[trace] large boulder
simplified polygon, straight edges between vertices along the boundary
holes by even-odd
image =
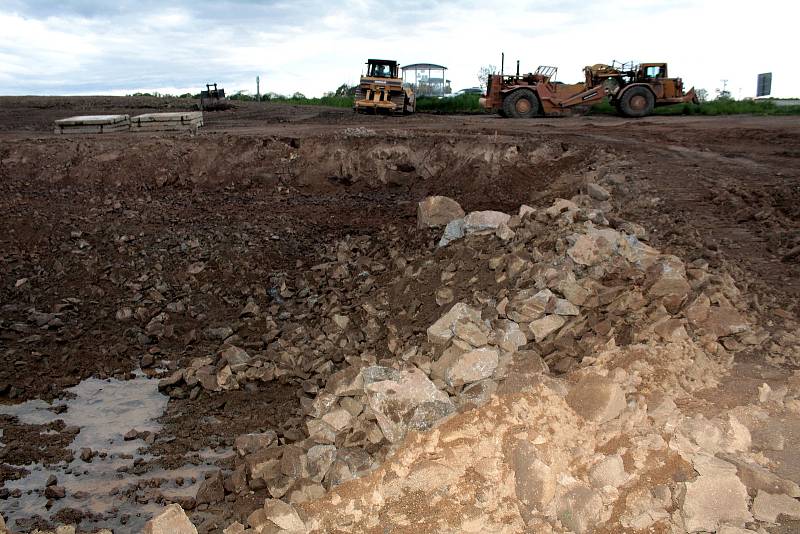
[[[759,490],[754,500],[752,510],[756,520],[772,523],[777,523],[780,516],[793,521],[800,520],[800,501],[784,494],[772,494]]]
[[[567,395],[566,400],[570,407],[583,418],[601,424],[617,417],[627,407],[624,393],[620,387],[610,379],[597,375],[592,374],[584,378],[577,384],[572,387]]]
[[[687,532],[714,532],[722,525],[742,526],[753,518],[748,509],[748,497],[746,488],[736,475],[735,469],[731,472],[718,472],[702,475],[693,481],[686,483],[686,490],[683,505],[681,511]]]
[[[652,298],[670,298],[678,300],[683,300],[688,294],[691,288],[686,278],[685,268],[682,261],[676,257],[672,256],[664,256],[648,268],[645,283],[647,290],[647,295]]]
[[[252,359],[246,351],[238,347],[231,345],[221,353],[222,357],[228,364],[232,372],[238,372],[246,370],[250,365]]]
[[[497,211],[476,211],[468,214],[464,219],[464,225],[465,233],[468,234],[488,230],[495,230],[502,225],[509,223],[510,215]]]
[[[453,332],[458,338],[474,347],[481,347],[487,344],[489,331],[488,327],[484,324],[467,320],[456,322],[453,328]]]
[[[587,183],[587,192],[589,196],[593,199],[600,201],[604,201],[608,200],[611,196],[607,190],[601,186],[595,183]]]
[[[578,210],[578,206],[570,200],[558,199],[554,201],[553,205],[545,210],[546,215],[551,218],[556,218],[565,212]]]
[[[512,394],[527,391],[533,391],[539,383],[543,382],[543,376],[550,372],[546,363],[537,352],[529,350],[523,350],[515,353],[506,372],[506,377],[497,391],[501,394]],[[556,380],[551,378],[547,377],[548,380]]]
[[[465,233],[464,218],[460,218],[450,221],[446,226],[444,232],[438,244],[439,248],[445,246],[453,241],[464,237]]]
[[[447,394],[439,390],[421,370],[415,368],[400,373],[399,378],[371,382],[365,381],[365,391],[369,406],[375,414],[377,422],[385,437],[391,442],[396,442],[402,439],[411,428],[423,429],[442,417],[454,411],[455,407]]]
[[[640,487],[632,489],[625,498],[625,506],[624,511],[620,518],[620,524],[627,528],[632,529],[636,532],[649,532],[652,524],[669,519],[670,515],[666,508],[672,508],[672,495],[668,486],[663,485]]]
[[[249,475],[251,479],[259,479],[268,480],[277,477],[281,471],[281,461],[282,449],[278,447],[270,447],[247,455],[245,458],[245,463]]]
[[[504,320],[500,320],[495,322],[490,342],[507,352],[512,353],[516,352],[519,348],[527,344],[528,340],[525,334],[520,328],[518,324],[512,321]]]
[[[561,315],[548,315],[544,317],[531,322],[529,327],[534,336],[535,341],[538,343],[544,340],[548,336],[562,327],[566,321]]]
[[[457,322],[479,322],[481,319],[481,313],[479,310],[472,308],[465,303],[459,302],[454,305],[450,310],[427,329],[428,340],[432,343],[438,345],[445,345],[454,335],[454,330]]]
[[[624,469],[624,465],[621,455],[616,454],[604,458],[592,467],[589,473],[589,478],[592,485],[597,489],[601,489],[607,486],[618,488],[627,482],[628,477]]]
[[[218,471],[213,473],[201,483],[200,487],[197,492],[196,498],[197,504],[212,504],[220,501],[224,499],[225,493],[222,474]]]
[[[188,518],[179,504],[171,504],[165,508],[162,512],[146,523],[143,530],[143,534],[197,534],[197,530]]]
[[[466,217],[462,218],[454,219],[448,222],[443,235],[438,245],[440,247],[445,246],[452,241],[477,232],[494,232],[504,227],[504,231],[499,232],[507,239],[511,237],[506,230],[509,230],[507,226],[511,216],[502,212],[494,211],[478,211],[469,213]]]
[[[442,196],[429,196],[418,203],[417,214],[417,222],[418,228],[424,228],[445,226],[452,220],[463,218],[465,213],[459,204],[454,200],[448,197]]]
[[[548,289],[538,290],[534,288],[520,291],[511,298],[507,306],[506,311],[508,318],[518,323],[530,322],[540,318],[543,316],[550,300],[555,298],[554,294]]]
[[[322,481],[336,458],[336,448],[332,445],[315,445],[308,450],[307,457],[307,469],[311,480],[318,482]]]
[[[563,525],[570,531],[579,534],[593,531],[595,525],[605,520],[601,515],[603,508],[603,502],[600,493],[593,489],[580,484],[562,496],[557,504],[557,513]]]
[[[621,236],[617,231],[607,228],[601,229],[590,229],[584,234],[573,235],[569,238],[572,244],[567,251],[568,256],[577,264],[585,266],[592,266],[608,258],[619,250]]]
[[[536,446],[527,441],[521,441],[512,451],[509,459],[515,475],[515,489],[517,498],[523,506],[523,511],[532,514],[538,511],[543,511],[553,498],[557,487],[556,474],[551,468],[537,457],[538,452]]]
[[[460,354],[454,361],[444,372],[444,380],[451,386],[456,387],[478,381],[492,376],[498,365],[499,359],[499,353],[496,349],[488,347],[484,347]]]
[[[747,331],[749,327],[747,320],[734,308],[727,306],[713,307],[708,308],[708,313],[705,319],[699,324],[705,331],[718,337],[723,337]]]
[[[263,509],[267,527],[273,525],[285,531],[292,533],[303,533],[307,532],[305,525],[301,519],[293,506],[277,499],[266,499]]]
[[[332,374],[326,382],[325,391],[337,397],[359,395],[363,390],[363,378],[358,367],[349,367]]]
[[[256,433],[242,434],[235,439],[234,448],[242,457],[259,451],[265,449],[270,445],[277,440],[277,434],[272,430],[262,433]]]
[[[757,464],[740,458],[732,454],[726,453],[719,453],[718,456],[737,467],[737,475],[747,488],[756,491],[762,491],[772,494],[786,494],[791,497],[796,498],[800,497],[800,486],[795,482],[782,478]]]

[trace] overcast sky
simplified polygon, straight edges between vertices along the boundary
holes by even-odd
[[[345,82],[356,83],[367,57],[395,59],[402,63],[431,62],[445,65],[454,90],[478,85],[477,74],[481,65],[499,65],[501,51],[505,51],[507,72],[518,58],[526,72],[541,64],[558,65],[560,81],[580,82],[582,66],[616,60],[668,61],[671,74],[713,95],[725,78],[734,97],[754,96],[757,73],[773,71],[773,96],[800,96],[800,70],[798,66],[799,0],[724,1],[656,0],[564,0],[506,1],[437,0],[420,1],[328,0],[266,1],[232,0],[183,0],[171,2],[152,0],[0,0],[0,94],[124,94],[139,91],[170,93],[197,92],[207,82],[219,82],[229,94],[240,89],[255,92],[255,76],[261,75],[261,91],[289,94],[298,91],[315,97]]]

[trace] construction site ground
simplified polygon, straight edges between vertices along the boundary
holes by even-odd
[[[797,330],[800,295],[800,122],[796,118],[747,116],[622,118],[602,115],[514,121],[486,115],[415,115],[404,117],[357,115],[348,109],[243,103],[225,112],[206,112],[200,133],[122,133],[63,136],[52,134],[53,120],[75,115],[187,110],[187,102],[133,97],[0,97],[0,403],[9,406],[34,399],[63,404],[66,390],[89,378],[126,380],[140,374],[161,377],[219,349],[222,329],[229,328],[247,351],[263,350],[299,323],[315,325],[313,304],[305,313],[282,317],[282,299],[302,299],[303,292],[280,284],[360,251],[331,250],[334,243],[356,239],[392,241],[369,246],[388,247],[387,257],[434,253],[441,231],[417,228],[417,202],[432,194],[456,199],[466,212],[491,209],[515,214],[522,203],[539,209],[586,192],[587,177],[611,161],[619,177],[612,199],[613,217],[645,228],[649,245],[688,263],[703,258],[711,271],[731,274],[757,324],[776,338]],[[298,407],[303,390],[295,380],[273,380],[268,387],[173,395],[159,421],[162,427],[142,445],[148,449],[133,468],[121,469],[119,478],[136,475],[139,487],[113,491],[127,495],[128,505],[98,512],[93,499],[77,500],[56,515],[10,504],[27,498],[0,490],[0,505],[10,529],[24,532],[66,523],[125,532],[149,518],[166,501],[148,480],[172,469],[209,464],[232,469],[226,454],[239,434],[273,429],[287,441],[304,437]],[[35,425],[1,414],[0,483],[8,485],[31,467],[71,459],[69,426],[57,421]],[[766,361],[764,346],[736,352],[737,364],[723,390],[710,394],[711,402],[730,407],[753,402],[763,381],[778,389],[798,369],[793,358]],[[265,499],[264,489],[249,496],[231,494],[220,503],[199,504],[193,495],[176,497],[201,531],[219,531],[235,519],[243,522]],[[411,333],[422,333],[447,310],[432,303],[439,279],[420,280],[413,294],[397,292],[396,309],[416,308]],[[787,436],[781,474],[800,484],[800,438]],[[153,308],[184,300],[191,313],[171,314],[170,324],[153,324]],[[243,310],[252,301],[275,321],[255,324]],[[166,474],[163,486],[176,495],[184,484]],[[799,524],[790,522],[770,532],[790,532]],[[393,281],[377,276],[375,284],[390,287]],[[339,304],[355,297],[338,295]]]

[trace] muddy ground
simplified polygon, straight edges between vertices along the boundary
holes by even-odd
[[[731,274],[764,325],[777,332],[796,323],[800,290],[800,122],[790,117],[663,117],[634,120],[611,117],[583,117],[513,121],[490,116],[414,116],[399,118],[356,116],[349,110],[245,103],[230,111],[206,114],[200,134],[119,134],[60,137],[50,132],[52,120],[78,114],[134,113],[187,109],[191,102],[135,98],[0,98],[0,362],[0,393],[4,404],[63,398],[65,390],[90,377],[127,379],[138,369],[158,378],[218,349],[226,327],[247,350],[268,353],[279,343],[301,345],[317,325],[318,305],[304,301],[296,281],[303,279],[327,298],[325,312],[360,302],[343,281],[314,284],[314,267],[350,253],[389,263],[432,249],[439,234],[416,228],[416,202],[431,193],[455,198],[466,211],[485,209],[513,211],[522,203],[537,207],[580,193],[601,162],[618,161],[620,187],[613,200],[617,217],[643,225],[652,246],[690,261],[701,258]],[[142,444],[151,454],[137,466],[138,472],[182,466],[194,450],[226,450],[242,432],[273,430],[288,443],[298,438],[298,406],[302,397],[322,386],[300,376],[285,376],[265,388],[215,393],[188,391],[172,395],[158,435]],[[19,477],[19,466],[65,460],[70,429],[62,424],[25,425],[3,416],[2,482]],[[196,508],[208,531],[252,509],[252,501]],[[397,310],[422,306],[409,331],[422,332],[440,313],[398,293]],[[86,526],[126,527],[113,512],[95,518],[89,505],[72,513],[72,519],[90,516]],[[322,346],[319,353],[337,368],[348,356]],[[363,238],[364,249],[331,250],[335,242]],[[244,311],[251,301],[272,318],[265,324]],[[38,520],[19,522],[20,530],[58,520],[44,512]],[[125,498],[163,502],[163,497],[140,491]],[[156,319],[156,309],[171,312],[168,324]],[[29,445],[38,432],[46,432],[38,448]],[[435,291],[436,280],[419,289]],[[365,348],[358,339],[348,350]],[[179,501],[192,510],[189,497]],[[4,500],[19,498],[1,491]]]

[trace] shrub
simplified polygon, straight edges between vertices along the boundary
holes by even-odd
[[[713,101],[703,102],[699,104],[684,103],[654,108],[653,115],[730,115],[743,114],[766,115],[795,115],[800,114],[800,106],[780,106],[769,100],[746,100],[718,99]],[[590,114],[616,114],[616,110],[606,101],[591,107]]]
[[[447,98],[423,97],[418,97],[416,103],[417,107],[417,111],[425,112],[444,113],[474,113],[483,111],[479,104],[480,95],[474,94],[466,94]]]

